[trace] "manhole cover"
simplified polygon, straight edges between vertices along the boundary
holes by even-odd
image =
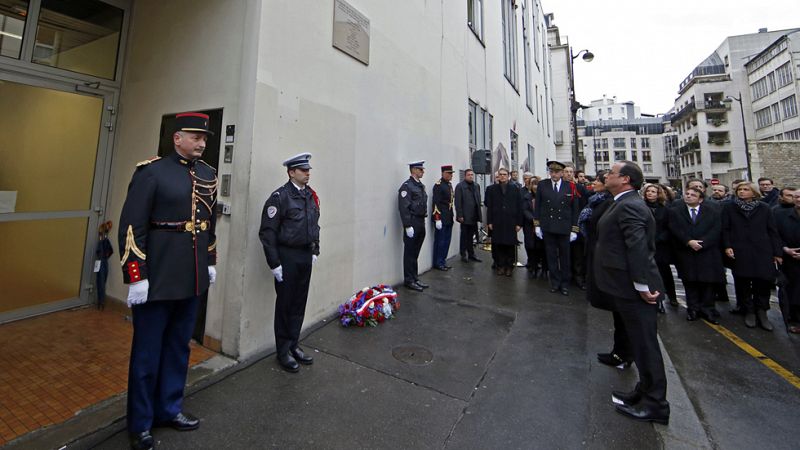
[[[394,358],[402,362],[413,365],[429,365],[433,360],[433,353],[424,347],[418,346],[399,346],[392,349],[392,354]]]

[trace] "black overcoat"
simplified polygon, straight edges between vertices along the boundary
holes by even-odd
[[[469,183],[462,181],[456,185],[455,192],[455,197],[454,201],[457,218],[463,218],[463,224],[472,225],[482,221],[481,206],[481,195],[479,186],[474,183]]]
[[[521,189],[508,183],[504,194],[500,184],[494,184],[487,187],[486,192],[485,202],[487,210],[486,225],[492,225],[491,240],[493,244],[510,245],[517,245],[517,233],[515,227],[523,225]]]
[[[522,227],[523,231],[525,247],[528,248],[532,248],[536,247],[536,239],[534,231],[534,211],[535,195],[524,187],[521,191],[522,202],[521,206],[523,214],[523,223]]]
[[[610,205],[614,203],[613,197],[609,196],[607,199],[596,205],[592,209],[592,216],[586,224],[586,228],[587,234],[585,251],[586,265],[587,299],[590,303],[594,307],[606,310],[613,310],[613,302],[610,296],[602,292],[598,289],[593,268],[598,236],[598,222],[606,211]]]
[[[773,256],[781,256],[780,240],[770,207],[765,203],[757,201],[757,205],[748,218],[736,203],[725,204],[722,213],[722,229],[723,248],[734,248],[734,257],[732,269],[734,276],[767,280],[774,280],[776,271],[773,260]]]
[[[800,248],[800,216],[795,208],[780,208],[772,211],[774,216],[779,236],[781,240],[781,247]],[[783,260],[782,269],[789,280],[800,283],[800,260],[793,259],[786,253],[782,254]]]
[[[669,264],[673,262],[672,246],[673,242],[671,233],[669,229],[669,208],[659,203],[654,203],[646,202],[653,213],[656,224],[656,253],[655,257],[657,264],[661,265],[665,264]]]
[[[719,208],[706,207],[706,203],[701,203],[696,222],[692,223],[690,215],[686,205],[669,209],[668,219],[670,231],[674,237],[674,247],[675,263],[682,281],[689,282],[723,283],[725,279],[721,248],[722,228]],[[687,245],[690,240],[702,241],[703,248],[697,252]]]

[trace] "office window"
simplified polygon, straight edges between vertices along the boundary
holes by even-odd
[[[528,4],[529,0],[523,0],[522,9],[523,44],[525,90],[526,104],[531,112],[533,112],[531,83],[530,52],[531,52],[529,39],[530,31],[530,24],[528,18],[529,9]]]
[[[652,162],[651,151],[647,150],[644,150],[640,153],[642,153],[642,161],[645,162]]]
[[[731,163],[732,161],[730,152],[710,152],[710,157],[711,163]]]
[[[780,103],[775,103],[771,106],[773,123],[777,123],[781,121],[781,108],[779,104]]]
[[[797,115],[797,111],[796,96],[792,95],[780,101],[784,119],[796,116]]]
[[[538,69],[540,65],[539,47],[537,45],[537,30],[539,27],[539,17],[538,15],[539,5],[537,0],[533,0],[532,16],[531,33],[532,40],[531,44],[533,49],[534,61]]]
[[[769,93],[773,92],[777,89],[775,76],[775,72],[771,72],[766,76],[767,82],[767,89]]]
[[[789,61],[775,70],[777,81],[778,87],[782,87],[789,84],[793,81],[792,74],[792,69]]]
[[[602,138],[601,141],[601,146],[603,149],[607,149],[609,148],[608,139],[606,138]]]
[[[650,142],[648,137],[643,137],[645,138],[641,138],[641,149],[650,148]]]
[[[516,88],[518,84],[517,79],[517,52],[516,37],[517,33],[516,16],[516,11],[513,0],[502,0],[502,19],[503,41],[504,69],[504,74],[508,81]]]
[[[646,163],[644,164],[643,165],[643,172],[648,173],[652,173],[653,171],[653,165],[651,164]]]
[[[638,161],[638,152],[634,150],[632,151],[631,152],[631,161],[635,162]]]
[[[613,147],[616,148],[625,148],[625,142],[626,142],[625,138],[613,138]]]
[[[492,150],[492,135],[493,117],[488,111],[480,107],[474,102],[469,100],[469,145],[471,151],[478,150]]]
[[[483,41],[483,23],[482,19],[483,13],[483,0],[467,0],[467,9],[468,27],[473,31],[480,41]]]
[[[756,120],[756,128],[762,128],[768,126],[772,124],[771,116],[771,112],[769,107],[767,107],[757,111],[754,113]]]
[[[471,152],[477,150],[477,104],[470,100],[469,103],[468,119],[469,137],[469,145]]]
[[[783,138],[785,140],[800,140],[800,129],[796,129],[784,133]]]
[[[754,101],[755,100],[762,98],[768,94],[767,84],[766,77],[762,77],[751,85],[751,93]]]
[[[626,160],[627,159],[626,155],[626,151],[622,150],[624,151],[614,151],[614,159],[615,161],[619,161]]]
[[[635,137],[631,137],[633,138],[630,138],[630,147],[635,149],[636,147],[637,149],[637,141]]]
[[[599,151],[600,161],[609,162],[609,152],[607,151],[601,151],[600,153]]]

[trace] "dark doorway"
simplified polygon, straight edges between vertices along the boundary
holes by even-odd
[[[193,111],[203,113],[209,115],[209,124],[210,130],[214,132],[207,142],[206,147],[201,159],[215,169],[218,169],[222,124],[223,108],[209,110]],[[167,156],[174,152],[174,148],[172,136],[175,129],[175,114],[162,115],[159,143],[158,156],[163,157]],[[201,296],[194,332],[192,338],[202,345],[204,341],[208,294],[207,292]]]

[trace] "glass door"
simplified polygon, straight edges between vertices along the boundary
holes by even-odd
[[[93,259],[96,232],[103,205],[103,188],[108,171],[106,154],[112,125],[109,118],[113,96],[51,81],[15,78],[0,72],[0,323],[88,303],[92,286]]]

